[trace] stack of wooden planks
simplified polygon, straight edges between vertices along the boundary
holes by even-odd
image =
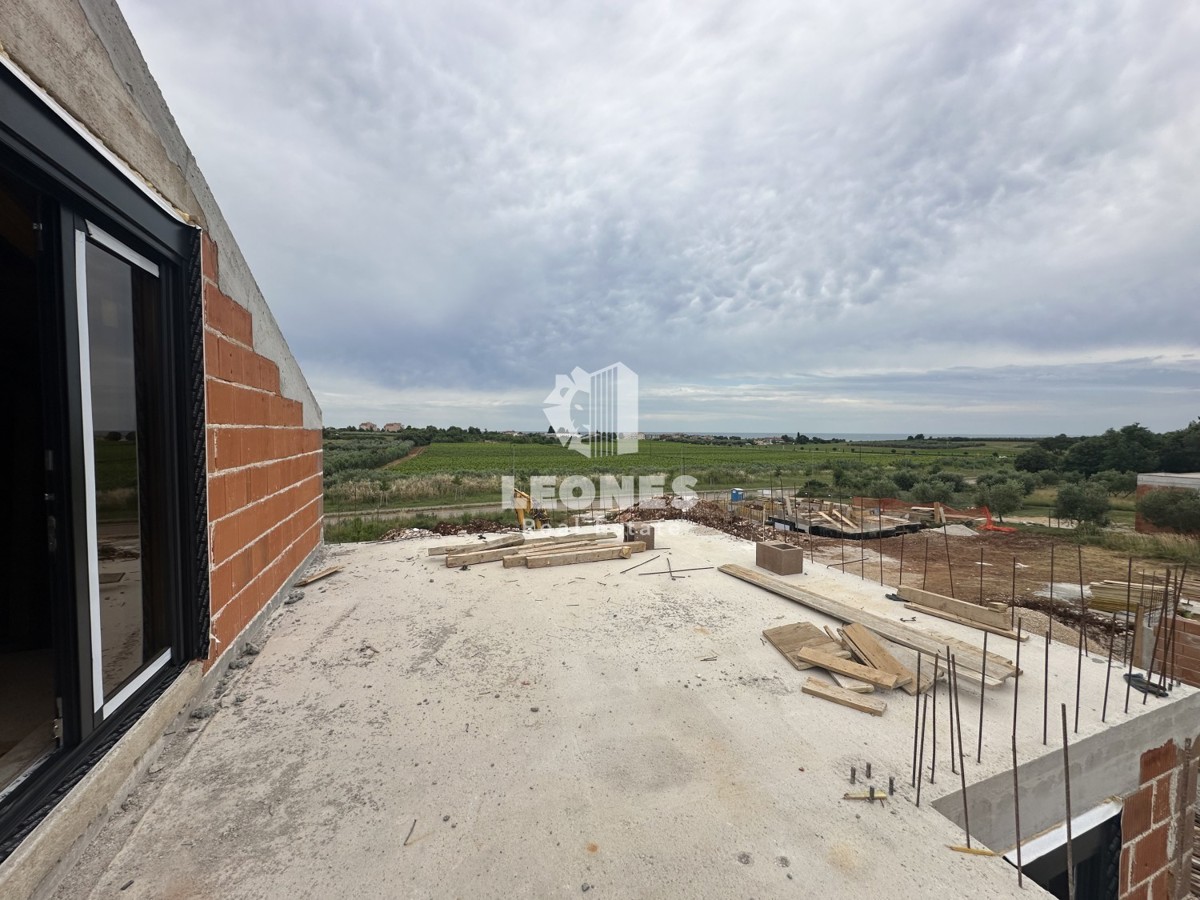
[[[1017,635],[1010,627],[1010,615],[1005,604],[997,603],[984,606],[903,585],[896,593],[906,601],[905,608],[1009,638],[1016,639]],[[1027,640],[1029,635],[1022,635],[1021,640]]]
[[[919,630],[831,598],[808,591],[792,583],[740,565],[729,564],[719,567],[719,571],[749,583],[842,622],[860,624],[876,636],[924,655],[926,666],[938,654],[944,659],[948,651],[956,656],[959,678],[975,684],[984,683],[988,688],[997,687],[1016,674],[1017,669],[1011,660],[993,652],[987,652],[986,677],[984,673],[984,651],[970,643],[934,632]]]
[[[516,567],[540,568],[627,558],[646,549],[644,542],[621,542],[618,536],[595,532],[582,533],[535,538],[528,538],[522,533],[474,543],[442,546],[429,549],[429,556],[445,556],[447,567],[455,568],[500,561],[505,568]]]
[[[1131,583],[1125,581],[1111,580],[1092,582],[1089,586],[1088,607],[1097,611],[1112,612],[1124,612],[1128,598],[1130,613],[1137,613],[1143,605],[1155,610],[1162,604],[1164,581],[1160,575],[1148,575],[1144,581],[1140,578]],[[1184,580],[1180,593],[1180,600],[1187,602],[1200,600],[1200,584],[1189,578]],[[1175,583],[1173,576],[1171,590],[1174,595]]]
[[[804,692],[858,710],[880,715],[886,710],[886,703],[880,700],[863,700],[862,694],[899,688],[911,694],[930,689],[933,679],[930,669],[923,669],[919,686],[915,672],[897,658],[887,642],[860,623],[854,622],[839,630],[836,636],[810,622],[803,621],[764,630],[762,635],[797,669],[819,668],[827,672],[832,684],[811,677],[803,687]]]

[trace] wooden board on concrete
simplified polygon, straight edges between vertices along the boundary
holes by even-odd
[[[429,548],[428,555],[432,556],[471,552],[519,545],[525,542],[525,536],[518,533],[488,540]]]
[[[811,665],[795,657],[795,651],[805,648],[813,648],[820,649],[842,658],[849,659],[850,653],[818,627],[804,621],[763,630],[763,637],[789,661],[797,670],[811,669]]]
[[[927,654],[931,661],[936,653],[944,653],[946,641],[922,631],[804,589],[783,580],[737,564],[727,564],[719,567],[719,571],[845,623],[858,622],[871,629],[874,633],[905,647]],[[981,649],[964,645],[957,653],[959,662],[959,677],[976,684],[980,683],[983,657]],[[986,683],[988,687],[996,687],[1005,679],[1013,676],[1016,670],[1010,661],[989,654]]]
[[[1018,639],[1017,633],[1007,628],[997,628],[974,621],[965,619],[942,610],[929,608],[911,603],[904,603],[905,608],[915,612],[921,613],[957,623],[969,627],[1014,640]],[[1029,639],[1028,633],[1023,633],[1019,636],[1021,641],[1025,641]]]
[[[914,673],[904,666],[889,652],[881,644],[873,633],[859,623],[850,623],[843,630],[844,635],[851,644],[853,649],[863,662],[873,667],[897,676],[897,687],[901,687],[911,694],[917,690]]]
[[[577,536],[572,535],[549,538],[527,540],[520,544],[481,550],[473,548],[471,552],[447,554],[446,567],[457,567],[461,565],[472,565],[501,560],[513,555],[530,554],[544,552],[554,552],[568,548],[594,546],[601,543],[600,537],[609,538],[607,535]]]
[[[611,541],[602,542],[572,542],[549,546],[539,546],[527,549],[523,547],[512,548],[513,552],[506,554],[502,559],[502,564],[505,568],[525,566],[527,558],[543,555],[588,549],[595,549],[619,546],[619,542]]]
[[[295,582],[295,587],[302,587],[327,577],[343,569],[343,565],[337,565],[329,567],[314,574],[301,579]]]
[[[794,653],[800,660],[836,673],[846,675],[886,689],[894,689],[898,680],[896,675],[867,666],[820,651],[809,648],[802,648]]]
[[[928,608],[940,610],[962,618],[995,628],[1006,629],[1010,628],[1010,618],[1008,612],[998,612],[979,605],[907,586],[903,586],[897,589],[898,595],[906,601]]]
[[[873,693],[875,689],[873,685],[853,678],[826,670],[822,670],[834,684],[846,690],[861,694]]]
[[[866,697],[809,676],[802,688],[803,693],[830,701],[849,708],[865,712],[877,716],[882,716],[887,707],[887,703],[879,699]]]
[[[632,555],[634,544],[623,544],[615,547],[572,551],[560,553],[530,556],[526,558],[526,564],[528,568],[537,568],[567,565],[617,559],[627,559]]]
[[[644,544],[640,542],[628,543],[613,542],[600,544],[582,545],[569,545],[563,549],[540,550],[537,552],[519,553],[503,558],[503,564],[504,568],[519,567],[529,567],[536,568],[541,566],[530,561],[539,560],[547,557],[562,556],[571,553],[627,548],[633,553],[643,552]],[[629,558],[625,557],[600,557],[603,558]]]

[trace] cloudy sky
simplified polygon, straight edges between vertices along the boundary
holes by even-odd
[[[1156,430],[1180,428],[1200,414],[1200,5],[1190,3],[792,2],[391,2],[122,0],[123,11],[331,425],[371,420],[544,429],[543,402],[558,374],[623,362],[639,374],[644,430],[1034,434],[1095,432],[1137,420]]]

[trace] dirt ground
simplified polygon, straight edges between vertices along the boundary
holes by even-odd
[[[1025,631],[1044,636],[1053,610],[1052,639],[1077,646],[1081,584],[1108,579],[1125,581],[1132,565],[1134,583],[1165,571],[1162,562],[1122,556],[1103,548],[1082,546],[1040,535],[980,531],[972,537],[946,535],[936,530],[862,542],[780,531],[741,519],[733,519],[717,504],[700,502],[683,517],[749,540],[775,540],[796,544],[810,550],[813,564],[834,567],[884,585],[910,585],[967,601],[1015,605]],[[1114,624],[1110,612],[1088,612],[1086,628],[1088,652],[1106,653]],[[666,519],[680,516],[673,510],[634,510],[621,516],[625,519]],[[1123,657],[1128,639],[1120,615],[1116,621],[1115,656]],[[1054,600],[1049,596],[1052,581]]]

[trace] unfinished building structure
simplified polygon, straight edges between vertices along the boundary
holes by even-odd
[[[3,417],[8,483],[2,550],[7,576],[0,587],[0,896],[18,896],[37,883],[98,819],[164,727],[321,541],[321,413],[117,7],[106,0],[11,0],[0,17],[0,261],[8,319],[2,361],[10,412]]]

